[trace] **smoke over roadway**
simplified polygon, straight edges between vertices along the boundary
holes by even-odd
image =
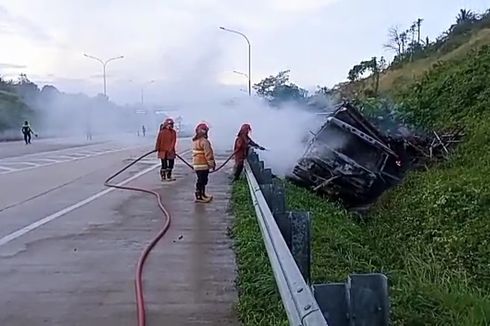
[[[255,141],[268,150],[260,152],[260,156],[277,176],[283,176],[291,170],[299,157],[303,154],[305,147],[304,141],[310,133],[320,127],[322,120],[317,115],[292,105],[276,108],[268,106],[266,102],[258,98],[241,97],[228,102],[203,102],[183,105],[182,109],[177,113],[183,117],[183,124],[189,124],[193,129],[199,122],[206,122],[210,128],[209,137],[216,152],[232,151],[236,136],[242,124],[249,123],[252,128],[250,137]]]
[[[47,91],[42,101],[37,105],[42,113],[39,125],[48,132],[61,136],[84,135],[89,129],[94,135],[94,141],[101,133],[120,141],[124,141],[122,134],[129,135],[127,141],[136,138],[136,134],[143,124],[147,127],[147,141],[153,143],[159,125],[166,117],[152,113],[157,109],[165,111],[175,119],[180,115],[183,119],[182,123],[190,128],[192,133],[198,122],[207,122],[210,127],[210,139],[217,153],[232,149],[236,135],[242,123],[249,123],[252,127],[251,138],[269,150],[259,153],[276,175],[283,176],[288,173],[305,150],[305,139],[315,130],[321,126],[322,118],[293,104],[286,104],[278,108],[269,106],[267,102],[255,96],[250,97],[239,91],[240,85],[230,86],[220,82],[224,73],[234,70],[227,61],[225,40],[229,42],[231,36],[220,32],[214,25],[196,32],[178,46],[162,49],[163,55],[155,63],[155,71],[165,72],[159,77],[155,75],[144,78],[157,80],[147,91],[145,105],[119,106],[107,101],[102,97],[89,98],[82,94],[72,95],[62,94],[52,89]],[[137,109],[145,109],[149,114],[136,114]],[[123,87],[113,80],[112,89]],[[134,71],[138,76],[145,75],[146,71]],[[177,107],[177,112],[165,109]],[[190,142],[187,138],[181,141]]]

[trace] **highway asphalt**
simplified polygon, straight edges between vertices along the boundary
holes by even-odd
[[[145,194],[107,188],[103,184],[107,177],[137,157],[153,148],[154,139],[149,137],[123,143],[106,140],[89,142],[75,139],[68,142],[48,140],[26,145],[21,142],[0,143],[0,294],[0,325],[17,326],[50,325],[136,325],[136,311],[134,289],[134,277],[137,261],[141,252],[162,225],[162,217],[153,197]],[[115,181],[156,190],[162,195],[173,217],[170,231],[151,254],[144,271],[144,286],[147,303],[148,325],[238,325],[233,307],[237,299],[235,287],[235,263],[231,240],[226,236],[232,220],[228,210],[230,187],[228,179],[229,169],[211,176],[209,190],[216,196],[212,204],[197,204],[193,202],[194,186],[194,173],[182,163],[177,163],[175,171],[176,181],[172,183],[162,183],[158,176],[159,163],[154,154],[120,176]],[[190,140],[182,142],[181,152],[190,146]]]

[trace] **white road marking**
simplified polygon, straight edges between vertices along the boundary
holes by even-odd
[[[102,191],[81,201],[63,209],[55,213],[41,219],[16,231],[5,236],[0,239],[0,247],[12,241],[37,228],[66,214],[87,204],[107,194],[116,188],[109,188]],[[151,171],[160,166],[158,163],[152,166],[119,183],[116,185],[121,186]]]
[[[36,158],[38,159],[33,159],[30,161],[38,161],[53,162],[61,162],[61,161],[53,159],[43,158]]]
[[[88,156],[82,156],[84,157],[76,156],[69,156],[70,154],[55,156],[48,155],[48,159],[52,161],[51,163],[43,164],[39,164],[20,161],[15,161],[16,158],[0,160],[0,164],[5,165],[17,165],[21,164],[32,165],[31,167],[19,168],[7,168],[3,169],[4,171],[0,172],[0,175],[2,175],[28,170],[39,167],[43,167],[55,164],[60,163],[79,160],[93,157],[106,154],[118,152],[129,150],[142,147],[140,146],[134,146],[136,147],[119,148],[112,150],[107,150],[96,152]],[[31,158],[32,161],[39,160],[39,158]],[[29,159],[26,160],[29,161]]]

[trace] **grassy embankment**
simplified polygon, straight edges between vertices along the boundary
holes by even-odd
[[[419,125],[434,128],[444,128],[458,124],[466,127],[466,139],[449,161],[426,172],[413,172],[402,185],[384,195],[373,209],[370,219],[361,223],[335,204],[326,202],[305,190],[288,185],[288,204],[291,209],[309,209],[313,214],[313,277],[315,282],[342,281],[351,272],[382,272],[389,275],[392,306],[392,319],[395,325],[490,325],[490,82],[490,48],[485,48],[477,53],[473,52],[460,58],[437,64],[403,92],[392,91],[398,103],[404,103],[404,114]],[[234,206],[236,217],[235,234],[240,274],[240,314],[246,325],[281,325],[277,321],[281,313],[280,304],[254,215],[245,184],[238,184],[234,190]]]

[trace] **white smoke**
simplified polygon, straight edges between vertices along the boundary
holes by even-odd
[[[319,128],[323,120],[315,114],[293,105],[288,105],[278,108],[271,107],[264,101],[258,98],[245,96],[228,102],[203,102],[192,104],[188,103],[177,113],[183,117],[183,123],[189,124],[193,129],[199,122],[206,122],[210,128],[209,137],[216,152],[232,151],[236,136],[242,124],[247,123],[251,125],[252,129],[250,136],[254,141],[268,150],[259,152],[260,156],[276,175],[283,176],[291,171],[298,159],[303,153],[305,149],[305,140],[311,132]]]
[[[225,53],[224,39],[229,40],[230,35],[224,34],[216,26],[203,29],[178,46],[172,46],[162,53],[159,62],[154,62],[161,70],[161,75],[150,75],[145,71],[140,73],[144,78],[157,80],[147,92],[145,98],[145,109],[147,114],[134,114],[138,107],[118,107],[99,101],[89,101],[83,95],[61,96],[54,96],[51,100],[42,104],[42,126],[45,130],[63,137],[74,135],[85,135],[88,122],[95,139],[100,135],[112,137],[116,140],[122,140],[120,134],[125,133],[135,137],[137,130],[146,125],[148,142],[152,142],[158,131],[158,126],[167,116],[153,114],[155,110],[165,111],[175,119],[180,115],[183,119],[182,123],[190,128],[192,134],[196,125],[201,122],[207,122],[210,128],[210,139],[217,153],[231,151],[237,134],[242,124],[249,123],[252,127],[251,138],[268,150],[258,153],[276,175],[283,176],[291,170],[305,149],[305,139],[322,124],[325,119],[294,104],[286,104],[280,107],[272,107],[263,99],[240,92],[241,85],[231,86],[218,83],[224,72],[230,72],[235,69],[244,70],[241,66],[231,67],[223,60]],[[190,139],[182,139],[179,143],[183,150],[182,142],[188,142],[185,147],[190,144]]]

